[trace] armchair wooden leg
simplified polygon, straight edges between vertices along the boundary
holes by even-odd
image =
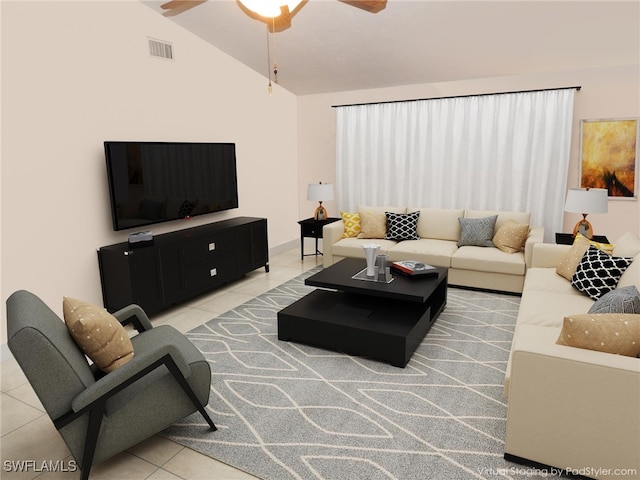
[[[101,425],[104,412],[104,402],[101,402],[89,411],[89,420],[82,460],[81,469],[81,480],[88,480],[93,460]]]
[[[199,411],[203,416],[211,428],[212,432],[217,430],[217,428],[212,420],[206,411],[204,407],[199,407]]]

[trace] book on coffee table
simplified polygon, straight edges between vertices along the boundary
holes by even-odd
[[[391,268],[395,271],[408,276],[437,276],[438,272],[435,267],[418,261],[412,260],[407,260],[405,261],[396,261],[391,263]]]

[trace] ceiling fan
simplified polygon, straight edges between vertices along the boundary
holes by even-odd
[[[301,8],[309,0],[274,0],[270,1],[260,0],[236,0],[240,8],[248,15],[253,18],[266,23],[271,32],[278,32],[286,29],[291,26],[291,19]],[[167,10],[162,14],[165,16],[175,16],[203,3],[208,0],[171,0],[161,5],[162,9]],[[387,0],[337,0],[343,3],[356,7],[371,13],[377,13],[386,7]]]

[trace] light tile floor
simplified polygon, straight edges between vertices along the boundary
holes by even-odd
[[[79,479],[79,472],[63,471],[72,469],[71,455],[15,361],[11,359],[0,364],[1,395],[0,400],[0,454],[2,462],[0,469],[0,479]],[[91,480],[111,479],[124,480],[217,479],[222,480],[242,480],[256,478],[250,475],[191,450],[161,436],[157,435],[109,460],[93,467],[90,476]],[[224,312],[320,264],[323,257],[308,256],[301,262],[299,249],[293,249],[270,258],[270,272],[266,273],[263,268],[250,273],[240,280],[151,319],[154,325],[169,324],[181,331],[186,332]]]

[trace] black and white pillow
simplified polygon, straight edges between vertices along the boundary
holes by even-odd
[[[619,287],[605,294],[596,301],[589,310],[588,313],[598,313],[602,314],[609,313],[617,313],[640,314],[640,293],[635,285],[631,285],[624,287]]]
[[[385,212],[387,219],[387,231],[384,239],[393,240],[416,240],[420,238],[417,232],[417,224],[420,211],[418,211],[406,214],[401,214],[389,212]]]
[[[632,262],[633,258],[621,257],[615,257],[591,245],[587,250],[581,260],[575,272],[571,278],[571,285],[591,298],[596,300],[616,287],[622,275]]]

